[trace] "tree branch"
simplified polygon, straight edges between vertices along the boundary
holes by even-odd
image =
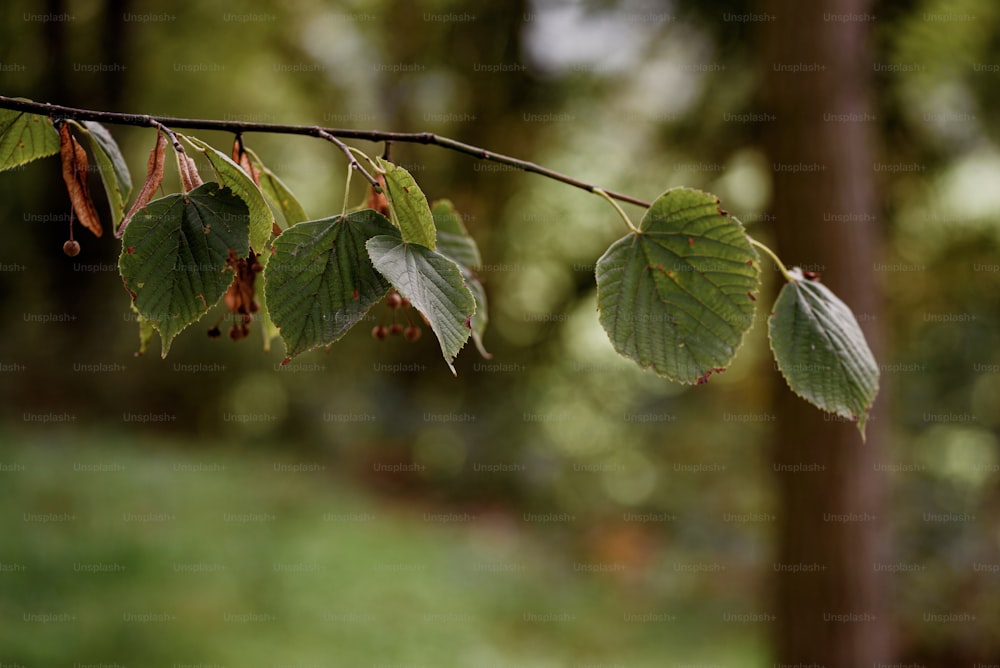
[[[533,173],[594,193],[600,189],[610,198],[648,208],[649,202],[629,195],[599,188],[594,185],[528,161],[501,154],[432,133],[410,133],[331,128],[312,126],[168,117],[88,110],[4,96],[0,96],[0,109],[17,110],[57,118],[95,121],[110,124],[149,127],[165,126],[171,128],[214,130],[235,133],[259,133],[303,135],[326,139],[343,146],[337,139],[354,139],[375,142],[396,142],[432,145],[466,154],[478,159],[505,164],[520,170]],[[352,169],[360,169],[371,182],[371,177],[348,152]]]

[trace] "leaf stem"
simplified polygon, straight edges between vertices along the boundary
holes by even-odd
[[[592,192],[603,197],[613,206],[633,234],[640,234],[641,232],[632,222],[628,216],[618,204],[611,198],[607,192],[599,188],[594,188]]]
[[[373,187],[377,191],[381,191],[379,183],[359,162],[352,152],[350,147],[336,137],[321,128],[315,128],[316,132],[316,136],[327,140],[334,144],[345,154],[348,159],[350,169],[359,171]]]
[[[299,135],[337,139],[356,139],[377,142],[396,142],[432,145],[465,154],[481,160],[496,162],[530,172],[591,192],[598,190],[597,186],[534,163],[494,152],[429,132],[411,133],[329,128],[313,126],[182,118],[132,114],[81,109],[4,96],[0,96],[0,109],[18,110],[58,118],[89,120],[111,124],[147,127],[160,125],[178,128],[225,131],[231,133],[250,132]],[[629,195],[609,190],[602,190],[606,197],[646,208],[650,206],[649,202]],[[370,175],[362,169],[363,173],[371,180]],[[351,167],[358,163],[354,160]]]
[[[361,157],[370,164],[373,170],[381,174],[385,174],[385,170],[380,167],[371,157],[359,149],[348,146],[348,148],[352,153]],[[381,192],[380,186],[377,192]]]
[[[349,169],[346,176],[345,191],[343,201],[343,205],[341,214],[341,218],[345,217],[347,212],[349,196],[350,196],[350,187],[353,174],[354,170]]]
[[[795,281],[795,279],[790,273],[774,251],[764,244],[751,237],[748,235],[747,237],[750,243],[768,254],[775,263],[786,281],[790,283]]]

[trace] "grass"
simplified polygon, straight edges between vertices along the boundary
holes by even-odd
[[[329,470],[293,472],[282,468],[298,462],[279,451],[240,452],[199,444],[52,433],[44,438],[0,435],[0,589],[0,666],[252,666],[541,667],[710,665],[737,668],[764,665],[760,625],[723,623],[723,611],[745,611],[751,604],[721,597],[705,598],[701,579],[679,581],[668,565],[683,558],[659,553],[652,568],[633,573],[586,573],[574,565],[594,560],[571,550],[552,532],[500,514],[477,514],[474,520],[449,523],[428,520],[427,510],[377,498]],[[659,621],[625,621],[626,613],[657,613]]]

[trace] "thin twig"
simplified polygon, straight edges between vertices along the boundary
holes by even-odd
[[[251,133],[288,134],[321,137],[342,145],[341,139],[353,139],[377,142],[396,142],[432,145],[462,153],[478,159],[505,164],[520,170],[537,174],[593,193],[598,190],[597,186],[533,163],[491,151],[432,133],[410,133],[318,127],[314,126],[167,117],[89,110],[0,96],[0,109],[18,110],[58,118],[96,121],[111,124],[147,127],[159,125],[174,128],[213,130],[236,133]],[[649,209],[650,202],[626,194],[601,189],[608,197]],[[351,167],[363,172],[371,182],[371,177],[351,155]]]

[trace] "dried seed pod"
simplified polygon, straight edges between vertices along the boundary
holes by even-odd
[[[175,149],[179,170],[183,184],[184,189],[188,192],[195,189],[203,183],[194,161],[190,156],[175,144]]]
[[[64,123],[59,127],[60,141],[60,151],[62,162],[62,174],[71,202],[73,210],[80,222],[96,236],[101,237],[103,233],[101,222],[90,196],[87,182],[88,174],[88,159],[85,151],[71,134],[68,124]]]
[[[136,212],[145,207],[151,200],[156,191],[160,188],[164,175],[164,167],[166,138],[162,132],[158,132],[156,144],[150,153],[147,166],[147,177],[135,201],[126,214],[115,236],[120,238],[129,222]]]
[[[244,147],[241,135],[237,135],[234,140],[232,152],[232,160],[236,163],[245,171],[259,188],[260,186],[260,172],[250,159],[248,154]]]

